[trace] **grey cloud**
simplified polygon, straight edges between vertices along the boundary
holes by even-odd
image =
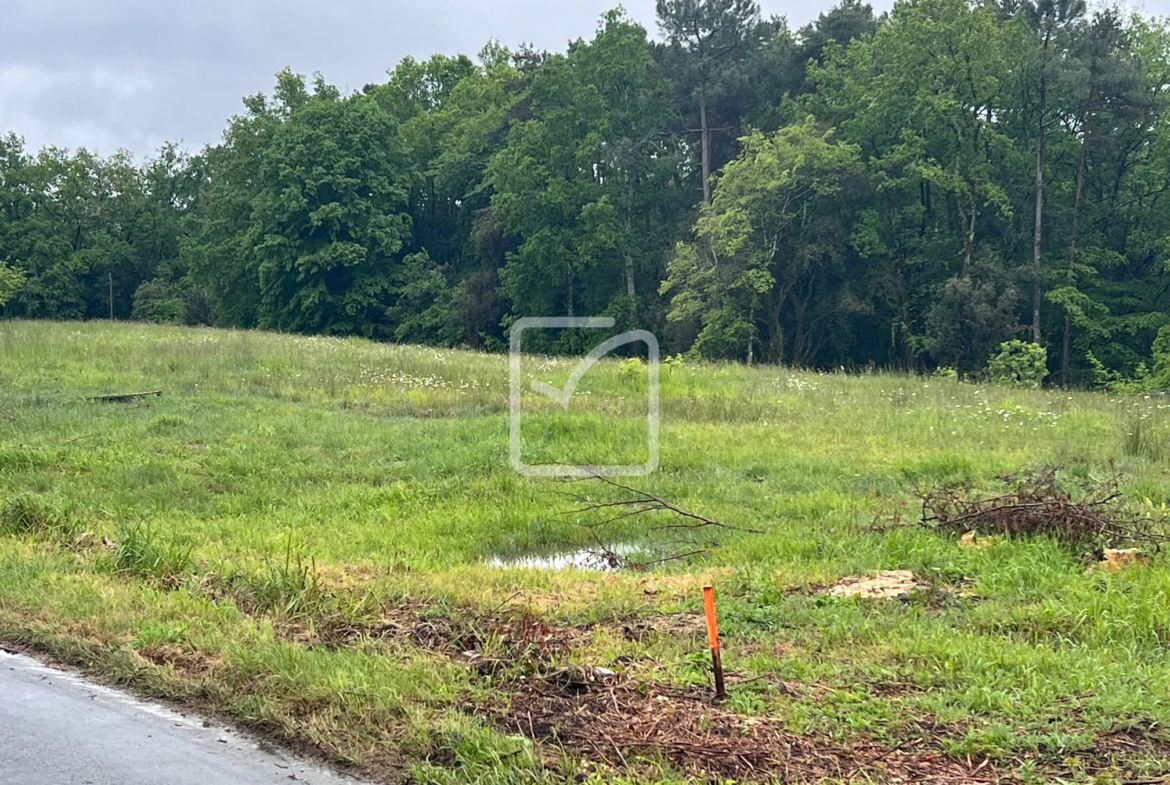
[[[608,2],[552,4],[538,0],[457,0],[445,3],[292,0],[210,0],[199,3],[163,3],[146,0],[41,0],[20,2],[9,14],[6,45],[0,51],[0,128],[24,134],[31,148],[51,143],[70,147],[85,145],[107,152],[121,146],[143,155],[167,140],[182,139],[193,148],[218,138],[228,117],[240,110],[240,97],[271,88],[274,72],[287,65],[306,73],[321,70],[328,80],[347,90],[384,79],[386,71],[407,54],[422,58],[434,52],[476,52],[493,36],[510,45],[526,40],[543,47],[561,49],[570,38],[590,35]],[[652,25],[654,0],[637,0],[628,4],[636,18]]]
[[[287,65],[305,74],[320,70],[329,81],[348,91],[378,80],[404,56],[425,57],[435,52],[476,54],[491,37],[513,46],[526,41],[542,48],[561,50],[570,39],[591,36],[601,14],[620,0],[457,0],[413,2],[398,0],[186,0],[12,0],[5,4],[4,41],[0,51],[0,132],[12,130],[25,136],[30,148],[51,144],[73,148],[82,144],[107,154],[120,146],[145,156],[164,141],[181,139],[193,149],[219,139],[228,117],[240,111],[242,96],[271,89],[274,72]],[[796,27],[832,5],[834,0],[762,0],[765,14],[785,14]],[[655,34],[654,0],[625,0],[629,14]],[[1170,11],[1170,0],[1150,0],[1150,12]],[[874,0],[875,9],[888,10],[893,0]]]

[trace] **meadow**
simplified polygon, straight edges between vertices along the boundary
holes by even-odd
[[[508,357],[343,339],[128,324],[0,321],[0,643],[74,666],[142,694],[223,716],[380,782],[658,782],[721,781],[1158,782],[1170,768],[1170,564],[1164,553],[1114,574],[1087,570],[1084,554],[1046,537],[997,538],[981,549],[918,525],[918,488],[962,484],[995,489],[1004,477],[1057,465],[1070,483],[1121,475],[1127,503],[1160,515],[1170,497],[1170,398],[1058,390],[1027,390],[928,377],[835,373],[673,361],[662,367],[661,466],[651,475],[622,482],[729,526],[671,530],[669,515],[632,516],[611,523],[589,504],[619,501],[628,492],[599,482],[520,477],[508,463]],[[525,457],[591,463],[645,460],[646,376],[637,361],[604,360],[585,376],[567,411],[536,395],[525,397]],[[606,570],[531,567],[522,557],[596,547],[622,544],[649,567]],[[893,600],[835,597],[824,590],[841,579],[883,570],[912,570],[922,589]],[[713,704],[700,590],[716,586],[729,699]],[[524,377],[563,385],[576,360],[526,356]],[[156,390],[163,396],[110,404],[96,396]]]

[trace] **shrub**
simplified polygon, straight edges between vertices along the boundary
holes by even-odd
[[[954,366],[960,379],[984,367],[997,345],[1015,332],[1017,322],[1015,317],[1016,293],[999,259],[993,256],[984,256],[974,259],[970,273],[949,279],[940,288],[927,314],[923,344],[937,363]]]
[[[4,262],[0,260],[0,307],[2,307],[19,291],[26,281],[26,275],[21,269],[10,266]]]
[[[1159,331],[1153,343],[1152,349],[1153,361],[1153,369],[1144,380],[1146,389],[1154,389],[1165,390],[1170,389],[1170,326],[1164,326]]]
[[[156,279],[141,284],[133,295],[132,318],[136,320],[157,323],[183,324],[188,312],[186,302],[172,284],[164,280]]]
[[[992,380],[998,383],[1034,388],[1039,386],[1047,375],[1047,351],[1039,345],[1018,340],[1013,340],[1001,344],[998,353],[988,362],[988,373]]]
[[[639,358],[635,357],[624,359],[619,365],[619,372],[624,376],[633,376],[643,374],[646,366],[645,362]]]
[[[1145,363],[1139,361],[1130,377],[1123,372],[1110,369],[1106,366],[1091,352],[1087,352],[1086,357],[1094,376],[1094,381],[1096,386],[1114,393],[1123,394],[1135,394],[1151,389],[1158,389],[1159,385],[1157,377],[1153,376]]]

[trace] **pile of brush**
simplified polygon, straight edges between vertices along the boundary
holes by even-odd
[[[1009,487],[1006,492],[994,495],[982,494],[968,488],[934,488],[918,491],[922,506],[921,525],[956,534],[1002,535],[1010,537],[1048,536],[1068,546],[1096,548],[1136,545],[1156,549],[1169,539],[1170,517],[1164,512],[1127,503],[1121,491],[1120,477],[1116,474],[1108,480],[1093,482],[1078,492],[1071,492],[1058,480],[1059,468],[1049,468],[1023,476],[1000,478]]]

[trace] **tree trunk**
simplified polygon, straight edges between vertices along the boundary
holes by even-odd
[[[972,199],[972,211],[964,240],[964,257],[962,266],[961,275],[965,276],[969,275],[972,261],[976,230],[977,204],[975,199]]]
[[[1090,140],[1091,131],[1086,118],[1083,124],[1084,129],[1079,159],[1070,237],[1070,247],[1069,252],[1070,268],[1075,265],[1079,230],[1079,213],[1082,202],[1087,162],[1087,152]],[[1070,368],[1071,354],[1071,337],[1072,323],[1071,316],[1066,309],[1064,328],[1062,355],[1061,380],[1062,387],[1067,387]],[[1090,89],[1090,104],[1094,99],[1094,90]],[[1075,270],[1071,270],[1071,274],[1075,275]]]
[[[1042,242],[1043,238],[1043,205],[1044,175],[1043,170],[1046,141],[1047,87],[1046,63],[1050,37],[1047,33],[1044,40],[1039,86],[1039,115],[1037,141],[1035,188],[1035,208],[1033,254],[1033,343],[1042,344],[1041,311],[1043,292]]]
[[[635,264],[633,256],[627,250],[625,254],[625,263],[624,267],[627,292],[630,302],[631,315],[636,319],[637,312],[636,301],[635,272]],[[628,248],[632,240],[632,227],[629,213],[630,207],[633,203],[633,196],[631,192],[627,200],[625,222],[625,242]]]
[[[1064,330],[1062,347],[1061,387],[1067,389],[1070,366],[1071,344],[1071,316],[1067,311],[1064,318]]]
[[[631,255],[627,253],[625,257],[625,274],[627,289],[627,294],[631,303],[631,308],[636,310],[636,297],[634,273],[634,261]]]
[[[776,304],[775,298],[769,296],[767,304],[768,329],[767,362],[776,365],[780,365],[782,361],[784,352],[783,345],[783,330],[780,319],[780,305]]]
[[[747,365],[750,366],[754,364],[755,320],[754,308],[749,313],[748,325],[749,323],[747,349]]]
[[[807,292],[803,299],[795,295],[792,298],[795,321],[794,328],[794,343],[792,357],[792,363],[800,367],[808,367],[814,355],[811,351],[812,341],[813,325],[809,323],[808,315],[815,292],[815,281],[809,280]]]
[[[904,356],[904,369],[909,373],[914,373],[916,364],[912,339],[912,323],[905,302],[902,305],[902,313],[899,326],[903,337],[902,343]]]
[[[1045,142],[1045,133],[1042,126],[1038,140],[1038,144],[1035,191],[1035,212],[1033,252],[1033,320],[1032,324],[1033,342],[1037,344],[1042,344],[1041,318],[1043,269],[1042,264],[1042,222],[1043,200],[1043,162]]]
[[[706,96],[701,91],[699,105],[700,113],[701,139],[702,176],[703,194],[703,204],[711,204],[711,139],[708,124]]]

